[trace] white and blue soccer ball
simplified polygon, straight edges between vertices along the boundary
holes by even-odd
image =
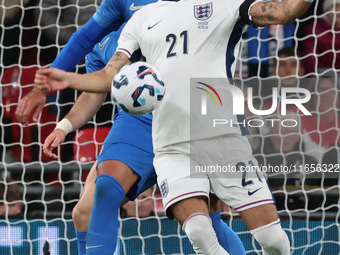
[[[152,112],[161,102],[165,93],[165,87],[158,70],[148,63],[139,61],[122,67],[113,79],[111,89],[111,97],[115,104],[123,110],[128,113],[136,115],[143,115]]]

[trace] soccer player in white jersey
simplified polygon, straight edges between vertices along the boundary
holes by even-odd
[[[60,90],[69,87],[90,92],[110,92],[112,78],[123,65],[128,64],[131,53],[140,48],[147,61],[160,71],[167,88],[167,92],[160,107],[154,111],[153,126],[153,139],[155,155],[154,163],[163,197],[163,202],[169,216],[173,215],[183,228],[198,254],[228,254],[218,243],[209,218],[207,202],[210,186],[219,198],[237,210],[245,221],[254,237],[261,245],[265,254],[273,255],[280,254],[286,255],[290,254],[289,239],[281,227],[271,193],[265,181],[259,178],[252,188],[257,191],[254,195],[241,185],[241,178],[191,178],[189,169],[191,164],[199,165],[199,158],[210,156],[215,160],[214,154],[220,154],[225,161],[232,164],[238,161],[255,161],[251,154],[250,146],[246,138],[241,135],[247,133],[234,126],[212,134],[207,134],[199,129],[190,134],[190,106],[188,101],[190,90],[190,78],[210,77],[231,78],[234,72],[234,61],[239,49],[239,42],[244,24],[255,24],[260,27],[272,24],[289,24],[305,12],[311,3],[303,0],[286,0],[282,2],[265,2],[250,0],[243,1],[223,0],[183,0],[178,2],[160,1],[144,8],[133,16],[127,24],[120,37],[116,53],[104,69],[94,73],[84,75],[69,73],[56,69],[45,69],[37,72],[35,82],[38,88],[43,89],[48,87],[53,90]],[[221,144],[214,153],[204,151],[200,154],[190,154],[190,147],[192,143]],[[201,7],[205,8],[204,18],[208,29],[199,29],[199,18],[203,18],[197,10]],[[196,139],[190,142],[190,135]]]

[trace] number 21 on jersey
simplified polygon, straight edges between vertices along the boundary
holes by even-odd
[[[179,39],[176,34],[171,33],[166,36],[166,42],[169,43],[170,43],[169,49],[167,53],[167,58],[177,56],[177,52],[181,50],[181,49],[178,48],[181,46],[176,47],[177,41],[178,40],[182,40],[183,42],[182,48],[183,54],[188,54],[188,32],[186,29],[179,34]]]

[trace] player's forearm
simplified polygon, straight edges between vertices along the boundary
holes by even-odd
[[[119,69],[126,65],[130,63],[129,57],[123,53],[117,51],[112,57],[105,67],[105,68],[99,71],[91,73],[83,74],[67,73],[68,87],[87,92],[97,93],[101,93],[106,92],[106,93],[111,92],[111,84],[114,76],[118,73]]]
[[[91,73],[83,74],[68,73],[68,87],[78,90],[86,92],[95,93],[107,93],[111,91],[111,85],[114,75],[115,74],[110,74],[106,73],[104,69],[99,71]]]
[[[283,25],[287,25],[291,23],[305,13],[311,4],[311,3],[304,0],[285,0],[281,2],[272,2],[274,1],[266,2],[259,2],[252,6],[249,13],[252,18],[253,22],[257,25],[261,27],[268,25],[275,25],[279,24]]]
[[[64,117],[66,118],[71,122],[72,126],[72,130],[71,132],[76,130],[80,128],[86,124],[97,112],[98,111],[105,100],[107,94],[105,93],[89,93],[85,92],[80,95],[68,114]]]
[[[111,92],[111,85],[113,78],[123,66],[130,63],[128,56],[120,52],[116,52],[107,64],[105,68],[99,71],[91,73],[83,74],[67,73],[68,87],[87,92],[97,93],[101,93],[106,92],[106,93]]]

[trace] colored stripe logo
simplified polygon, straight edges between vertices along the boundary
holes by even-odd
[[[206,94],[202,94],[201,107],[201,113],[202,115],[206,115],[207,113],[207,103]],[[222,106],[222,102],[220,97],[216,90],[211,86],[205,83],[199,82],[197,82],[197,83],[206,87],[212,91],[215,94],[219,101],[221,106]],[[205,92],[212,98],[216,106],[217,106],[217,103],[213,94],[208,90],[204,88],[199,87],[195,87],[197,88],[204,91]]]
[[[214,92],[214,93],[217,97],[222,107],[222,102],[220,97],[216,90],[211,86],[207,84],[201,82],[197,82],[197,83],[205,86],[210,89],[210,90]],[[197,88],[202,90],[206,92],[206,93],[210,95],[213,100],[215,104],[216,105],[217,105],[216,101],[214,97],[211,92],[210,92],[207,90],[203,88],[197,87]]]

